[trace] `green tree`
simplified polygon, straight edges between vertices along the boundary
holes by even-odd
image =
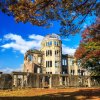
[[[60,31],[61,35],[68,36],[66,35],[78,33],[82,28],[84,22],[88,16],[96,15],[100,15],[100,4],[99,0],[0,0],[0,9],[5,13],[9,15],[15,16],[14,17],[17,22],[25,22],[23,23],[29,22],[33,24],[33,25],[44,26],[50,26],[50,21],[59,21],[61,26]]]

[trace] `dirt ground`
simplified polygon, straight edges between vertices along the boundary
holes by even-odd
[[[74,88],[58,89],[36,89],[32,88],[30,89],[26,89],[12,90],[14,91],[8,90],[0,90],[0,100],[100,100],[100,88]]]

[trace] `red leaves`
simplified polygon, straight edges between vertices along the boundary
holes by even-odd
[[[100,75],[100,71],[97,69],[100,69],[99,63],[100,59],[100,34],[99,36],[100,32],[100,24],[94,24],[96,25],[92,25],[91,28],[87,28],[82,35],[82,38],[81,43],[78,49],[76,50],[75,55],[76,59],[80,61],[82,67],[86,68],[93,69],[93,71],[97,73],[99,75]]]
[[[81,44],[77,50],[76,49],[75,55],[76,59],[80,59],[84,56],[82,55],[85,54],[87,52],[85,47],[82,45]]]
[[[100,41],[100,22],[98,25],[97,23],[89,27],[83,32],[82,37],[81,43],[93,42],[94,41],[95,42]]]

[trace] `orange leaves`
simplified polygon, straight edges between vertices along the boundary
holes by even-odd
[[[77,50],[76,49],[75,55],[76,59],[80,59],[83,58],[83,54],[87,53],[86,52],[86,48],[82,45],[81,44]]]
[[[100,32],[100,24],[96,24],[94,25],[93,25],[89,28],[86,29],[82,35],[82,40],[80,45],[78,49],[77,49],[75,53],[75,58],[76,56],[77,60],[80,60],[82,67],[89,68],[91,69],[99,75],[100,75],[100,34],[99,36]]]
[[[44,26],[49,26],[47,25],[51,22],[49,21],[59,21],[59,22],[61,26],[60,30],[59,30],[61,35],[68,36],[69,34],[73,34],[80,33],[80,31],[83,27],[83,24],[87,16],[93,13],[92,12],[97,9],[93,6],[98,4],[97,0],[0,0],[0,9],[4,12],[15,17],[15,19],[18,23],[20,21],[26,23],[24,22],[29,22],[33,24],[33,25]],[[86,38],[85,36],[84,38]],[[92,21],[91,22],[92,24]]]
[[[80,43],[84,42],[82,43],[92,42],[96,42],[100,41],[100,24],[97,24],[97,23],[89,27],[83,32],[82,37],[82,42]]]

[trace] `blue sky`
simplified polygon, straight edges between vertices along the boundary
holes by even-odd
[[[48,34],[57,33],[55,34],[59,33],[59,29],[60,27],[58,23],[56,22],[55,21],[52,27],[47,29],[48,28],[33,26],[32,24],[28,23],[25,24],[21,23],[16,23],[13,17],[10,16],[10,17],[5,14],[4,15],[1,11],[0,13],[0,71],[9,72],[13,71],[14,70],[21,70],[21,67],[24,61],[24,54],[27,50],[31,48],[35,48],[39,49],[40,48],[40,44],[43,38]],[[78,47],[79,43],[79,42],[81,38],[80,34],[76,34],[75,36],[71,36],[63,38],[62,37],[63,49],[63,53],[73,54],[74,53],[76,48]]]

